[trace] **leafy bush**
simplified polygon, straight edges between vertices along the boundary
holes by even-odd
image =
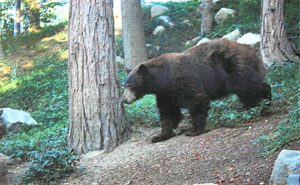
[[[3,83],[6,84],[0,87],[0,104],[4,107],[9,107],[17,109],[30,110],[32,111],[32,115],[39,121],[37,122],[46,123],[67,122],[68,94],[67,96],[68,82],[66,69],[67,67],[67,61],[62,61],[55,55],[45,57],[39,57],[35,59],[35,66],[34,70],[29,73],[12,80]]]
[[[260,115],[262,109],[265,104],[263,101],[260,105],[260,106],[255,107],[248,110],[245,110],[241,111],[240,108],[242,105],[239,101],[237,96],[233,95],[229,97],[221,100],[213,101],[211,104],[211,108],[209,112],[208,121],[208,126],[213,128],[223,126],[235,126],[240,125],[247,121],[252,119]]]
[[[31,160],[29,169],[25,174],[22,179],[24,183],[35,182],[39,183],[48,184],[60,178],[65,177],[67,173],[68,174],[74,172],[76,164],[79,159],[79,157],[71,153],[66,149],[62,148],[64,149],[52,149],[44,151],[31,153]]]
[[[139,123],[154,125],[158,125],[159,120],[159,116],[158,112],[156,108],[156,101],[154,96],[152,95],[148,95],[144,97],[140,100],[131,105],[126,105],[126,111],[130,122]]]
[[[0,141],[0,153],[5,153],[3,154],[9,155],[13,158],[17,160],[29,160],[32,153],[40,152],[55,148],[63,147],[66,146],[67,127],[65,123],[58,123],[56,124],[36,127],[32,129],[22,133],[15,133],[7,136]]]
[[[271,154],[275,151],[279,149],[286,144],[292,141],[296,140],[300,138],[300,66],[299,62],[294,64],[285,64],[284,66],[276,65],[271,68],[268,74],[268,78],[270,78],[272,82],[272,88],[275,107],[279,107],[282,111],[282,109],[289,109],[288,120],[284,121],[278,125],[275,131],[268,134],[263,135],[253,142],[259,146],[259,150],[262,154],[267,155]],[[281,102],[286,102],[284,104]]]

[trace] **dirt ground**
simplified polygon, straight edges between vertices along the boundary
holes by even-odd
[[[190,185],[202,183],[211,183],[235,185],[262,185],[267,184],[272,171],[272,167],[277,156],[278,152],[268,157],[261,157],[257,151],[258,147],[252,144],[253,140],[262,134],[272,131],[278,123],[287,117],[286,115],[274,115],[263,117],[258,120],[237,128],[219,128],[195,137],[189,137],[182,135],[177,136],[163,142],[152,144],[150,141],[153,136],[159,133],[159,128],[145,128],[135,131],[132,138],[126,143],[118,147],[110,153],[92,152],[82,157],[81,165],[85,166],[85,170],[81,173],[72,174],[69,178],[63,180],[60,184],[65,185],[148,185]]]

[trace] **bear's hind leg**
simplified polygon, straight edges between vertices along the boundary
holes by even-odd
[[[199,94],[196,101],[189,109],[189,111],[192,117],[192,127],[186,131],[185,130],[185,135],[188,136],[195,136],[199,135],[204,132],[205,127],[206,123],[206,119],[208,115],[208,111],[210,107],[209,104],[210,104],[210,100],[207,96],[202,94],[201,97]]]
[[[152,143],[154,143],[164,141],[174,136],[174,134],[173,129],[177,128],[179,123],[183,116],[182,115],[180,111],[180,107],[176,97],[172,96],[157,96],[157,105],[159,110],[161,123],[161,130],[162,128],[161,134],[152,138]]]

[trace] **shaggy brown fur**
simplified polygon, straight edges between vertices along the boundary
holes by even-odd
[[[166,140],[173,136],[172,129],[177,128],[179,122],[182,118],[180,108],[187,108],[191,114],[193,127],[184,134],[191,136],[198,135],[204,131],[205,123],[209,108],[210,101],[221,98],[229,94],[237,94],[240,99],[246,108],[254,107],[263,99],[271,100],[271,87],[264,81],[265,71],[262,62],[251,47],[233,42],[223,39],[219,39],[198,45],[187,50],[181,53],[168,53],[152,59],[148,62],[135,67],[135,69],[129,74],[125,85],[133,92],[137,99],[146,94],[155,94],[157,99],[157,104],[160,114],[162,133],[152,139],[152,143]]]

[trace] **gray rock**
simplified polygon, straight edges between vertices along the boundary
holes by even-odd
[[[275,162],[274,166],[270,180],[270,184],[273,185],[286,185],[288,180],[288,176],[291,174],[300,174],[300,151],[286,150],[282,150],[279,154]]]
[[[214,5],[218,4],[221,0],[212,0],[213,5]]]
[[[292,174],[288,176],[288,185],[300,185],[300,174]]]
[[[240,30],[238,29],[235,30],[227,34],[222,37],[223,38],[233,41],[236,41],[240,36]]]
[[[116,62],[121,65],[124,65],[125,63],[125,59],[119,56],[116,57]]]
[[[224,21],[230,17],[234,17],[235,15],[235,11],[231,9],[226,8],[222,8],[216,13],[215,18],[215,19],[218,24],[222,24]]]
[[[204,38],[202,39],[199,41],[198,41],[197,45],[199,45],[203,43],[208,42],[211,40],[207,38]]]
[[[38,123],[31,117],[29,113],[22,111],[9,108],[4,108],[0,109],[0,118],[3,123],[9,132],[10,131],[19,131],[20,127],[28,127],[33,125],[37,125]]]
[[[200,36],[193,38],[192,41],[193,44],[197,43],[201,38]]]
[[[203,184],[192,184],[195,185],[218,185],[214,183],[205,183]]]
[[[175,24],[174,24],[169,16],[163,15],[161,17],[160,15],[157,19],[157,23],[160,25],[170,28],[174,28]]]
[[[158,26],[154,29],[153,34],[154,35],[159,35],[165,32],[166,30],[167,29],[163,26]]]
[[[153,5],[155,6],[151,7],[151,18],[155,18],[154,17],[162,15],[170,11],[169,10],[167,7],[159,5]]]
[[[245,44],[252,46],[254,46],[259,43],[261,39],[260,38],[260,34],[254,34],[250,32],[245,34],[237,40],[238,43]]]
[[[189,26],[192,26],[192,24],[190,20],[184,20],[182,23]]]

